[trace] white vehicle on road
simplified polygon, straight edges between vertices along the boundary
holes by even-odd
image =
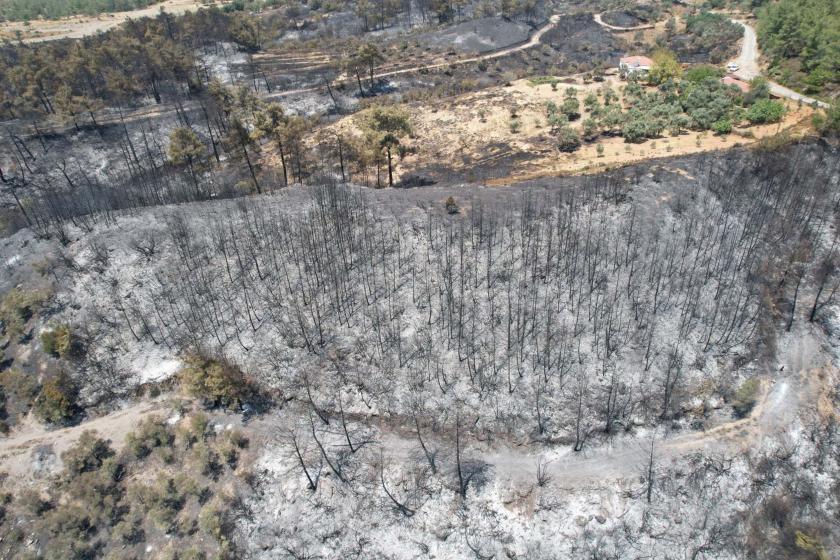
[[[727,70],[730,72],[735,72],[739,70],[740,69],[739,65],[733,62],[727,65]]]

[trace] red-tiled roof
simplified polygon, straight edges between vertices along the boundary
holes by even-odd
[[[738,79],[731,75],[728,75],[722,78],[722,82],[727,85],[734,85],[738,87],[743,93],[749,92],[751,88],[749,84],[743,81]]]
[[[653,67],[653,62],[650,58],[643,56],[628,56],[620,59],[620,63],[626,65],[633,67],[645,66],[649,67]]]

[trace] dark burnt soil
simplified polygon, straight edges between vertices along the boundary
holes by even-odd
[[[680,62],[694,64],[706,63],[719,64],[737,55],[738,51],[738,37],[731,37],[714,44],[699,42],[695,36],[688,34],[678,34],[671,37],[668,43],[668,48],[676,54]]]
[[[537,154],[515,150],[508,144],[499,142],[489,144],[480,157],[472,157],[468,155],[454,156],[452,161],[429,164],[415,170],[404,186],[413,187],[422,182],[436,184],[449,184],[465,182],[481,184],[487,181],[512,175],[523,164],[533,159]],[[460,169],[453,169],[452,164],[460,164],[464,166]]]
[[[559,59],[566,63],[581,63],[596,64],[603,63],[612,66],[617,64],[624,51],[623,42],[613,34],[596,23],[591,14],[579,14],[562,18],[556,27],[542,37],[542,42],[555,50]]]
[[[488,52],[526,41],[529,37],[532,29],[524,23],[507,20],[499,17],[487,17],[466,22],[441,30],[420,34],[414,37],[414,41],[423,45],[450,48],[458,52],[469,53],[481,53]]]
[[[596,74],[605,69],[614,67],[626,49],[623,41],[594,22],[590,13],[563,18],[555,29],[543,36],[541,45],[493,59],[433,69],[423,69],[381,80],[379,90],[397,101],[433,103],[437,100],[467,93],[489,87],[500,86],[520,78],[542,75],[564,76],[591,72]],[[357,95],[355,82],[348,82],[335,89],[349,95]]]
[[[826,158],[838,158],[837,151],[820,143],[807,142],[786,147],[774,153],[760,153],[748,148],[670,157],[636,163],[606,172],[587,176],[560,176],[513,182],[505,187],[489,187],[484,184],[484,177],[461,176],[429,186],[407,189],[371,189],[366,191],[382,205],[383,212],[398,216],[421,208],[432,207],[444,212],[444,201],[452,195],[465,216],[471,207],[481,204],[487,207],[503,207],[511,204],[522,196],[523,192],[529,192],[537,197],[554,196],[565,189],[577,189],[587,185],[603,189],[601,195],[616,200],[647,198],[652,205],[660,205],[665,198],[672,204],[691,204],[697,185],[714,172],[728,174],[740,169],[746,174],[757,174],[771,181],[774,173],[782,173],[778,168],[797,160],[813,161],[815,165]],[[645,193],[634,188],[643,184],[651,185],[655,192]],[[305,191],[289,189],[288,193],[298,196]]]
[[[648,23],[648,21],[641,19],[635,15],[627,11],[614,11],[605,13],[602,16],[602,20],[607,24],[619,27],[634,27]]]

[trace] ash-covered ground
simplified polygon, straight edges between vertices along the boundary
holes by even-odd
[[[198,354],[233,364],[278,405],[252,424],[262,437],[256,490],[236,524],[242,557],[515,558],[681,556],[714,558],[777,557],[799,553],[815,538],[824,551],[835,551],[836,479],[836,270],[823,264],[835,258],[834,215],[840,195],[837,151],[822,144],[802,144],[773,154],[746,150],[664,161],[598,176],[549,179],[499,190],[468,185],[380,191],[333,184],[278,190],[269,196],[168,206],[95,217],[89,232],[68,224],[65,245],[22,231],[1,242],[4,284],[41,283],[56,293],[34,330],[65,322],[84,330],[88,356],[75,373],[87,404],[105,409],[140,385],[172,376],[186,357]],[[11,343],[6,354],[16,367],[31,367],[33,337]],[[742,388],[753,380],[755,388],[745,403]]]

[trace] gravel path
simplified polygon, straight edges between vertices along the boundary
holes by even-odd
[[[609,30],[614,31],[623,32],[650,29],[654,28],[656,26],[653,24],[644,24],[632,27],[625,27],[615,26],[610,24],[603,21],[602,17],[605,13],[598,13],[593,16],[596,23]]]
[[[762,74],[759,62],[760,56],[756,32],[752,26],[740,20],[732,19],[733,22],[743,27],[744,31],[744,36],[740,52],[737,58],[732,61],[739,66],[739,70],[733,74],[740,79],[748,81]],[[816,105],[824,109],[829,108],[829,104],[817,100],[794,91],[777,83],[770,81],[771,94],[809,105]]]

